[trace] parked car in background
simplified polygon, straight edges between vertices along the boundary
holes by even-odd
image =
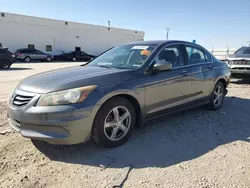
[[[32,60],[36,60],[45,61],[49,62],[53,60],[53,56],[49,54],[47,54],[35,49],[31,49],[26,48],[22,49],[18,49],[15,53],[15,56],[17,60],[26,62],[28,63],[32,61]]]
[[[51,55],[52,55],[54,60],[63,60],[62,55],[63,57],[64,51],[62,50],[57,50],[51,53]]]
[[[230,68],[230,70],[233,75],[241,76],[245,75],[249,75],[250,77],[250,47],[241,47],[241,48],[237,50],[234,54],[226,58],[227,63]]]
[[[99,56],[87,64],[79,66],[56,70],[31,76],[21,81],[8,100],[8,114],[10,125],[24,137],[45,141],[54,144],[75,144],[87,141],[91,138],[95,142],[104,147],[116,147],[126,142],[136,126],[140,126],[149,119],[162,115],[201,105],[207,105],[209,109],[216,110],[222,106],[224,98],[227,93],[227,88],[230,78],[230,72],[226,63],[218,60],[204,48],[196,44],[180,41],[146,41],[126,44],[115,47]]]
[[[0,68],[7,69],[9,69],[14,62],[15,62],[15,58],[14,54],[9,51],[8,48],[0,48]]]
[[[69,61],[88,61],[94,58],[95,56],[88,54],[82,51],[70,51],[72,52],[63,53],[61,56],[62,60]]]

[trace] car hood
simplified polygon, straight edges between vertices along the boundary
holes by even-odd
[[[132,79],[132,74],[130,74],[131,70],[118,69],[108,68],[93,66],[76,66],[74,67],[59,69],[38,74],[29,77],[21,81],[17,88],[21,90],[28,91],[36,93],[41,93],[57,91],[62,90],[79,87],[90,85],[96,85],[101,86],[120,83],[125,80]]]

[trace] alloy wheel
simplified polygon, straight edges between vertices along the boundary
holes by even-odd
[[[224,94],[224,90],[222,86],[221,85],[217,85],[215,89],[214,88],[213,98],[213,102],[215,106],[219,106],[223,100]]]
[[[118,106],[114,108],[108,113],[108,114],[105,119],[104,126],[104,131],[105,135],[109,140],[113,141],[117,141],[123,138],[128,132],[130,128],[131,124],[131,115],[129,111],[126,107],[122,106]]]
[[[47,57],[47,61],[50,62],[52,60],[51,57]]]

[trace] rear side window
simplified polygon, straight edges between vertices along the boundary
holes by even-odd
[[[29,49],[23,49],[25,50],[20,50],[20,53],[31,53]]]
[[[188,65],[191,65],[201,63],[207,62],[207,59],[203,51],[201,49],[191,46],[193,47],[189,46],[185,46],[185,47],[188,57],[187,61]]]
[[[205,54],[207,62],[212,62],[211,56],[207,51]]]

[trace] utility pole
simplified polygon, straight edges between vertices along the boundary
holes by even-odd
[[[167,31],[166,36],[166,40],[168,40],[169,34],[169,32],[170,28],[166,28]]]
[[[110,21],[108,21],[108,28],[110,31]]]

